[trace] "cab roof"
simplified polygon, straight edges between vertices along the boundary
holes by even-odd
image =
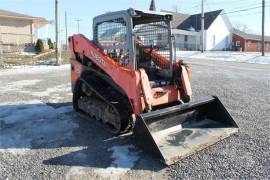
[[[94,19],[95,22],[102,22],[106,21],[106,19],[119,16],[124,16],[127,18],[132,18],[133,24],[134,25],[143,24],[152,22],[167,21],[171,21],[173,17],[173,16],[171,13],[165,12],[147,11],[139,10],[131,8],[129,9],[120,11],[110,12],[97,16]]]

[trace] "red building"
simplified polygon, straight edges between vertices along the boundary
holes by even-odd
[[[252,52],[261,52],[262,48],[261,37],[260,35],[248,34],[239,30],[235,29],[234,28],[232,44],[232,48],[237,51]],[[270,37],[266,36],[265,37],[265,52],[270,52]]]

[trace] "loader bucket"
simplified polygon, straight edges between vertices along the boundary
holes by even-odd
[[[143,114],[136,119],[136,121],[133,132],[138,145],[143,149],[156,156],[164,163],[167,165],[173,164],[179,160],[199,151],[239,131],[239,128],[217,97],[208,97],[198,101],[171,107]]]

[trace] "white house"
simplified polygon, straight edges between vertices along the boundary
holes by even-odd
[[[231,48],[232,37],[232,33],[233,29],[231,24],[228,18],[224,12],[224,10],[216,10],[218,11],[205,12],[205,40],[204,44],[205,50],[225,50]],[[172,26],[176,41],[176,48],[186,50],[200,50],[200,43],[201,21],[201,14],[190,15],[178,13],[169,12],[173,14],[173,19]]]

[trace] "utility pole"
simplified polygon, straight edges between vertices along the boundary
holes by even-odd
[[[205,18],[204,13],[204,0],[201,0],[201,44],[200,42],[201,46],[201,52],[203,53],[205,48],[204,45],[204,39],[205,41],[204,34],[204,22]]]
[[[80,23],[81,19],[75,19],[76,22],[77,20],[77,24],[78,34],[80,33]]]
[[[262,56],[265,56],[265,48],[264,47],[265,43],[264,39],[265,39],[264,35],[265,36],[264,30],[265,22],[265,0],[262,0],[262,47],[261,45],[262,49]]]
[[[57,65],[61,65],[61,50],[60,35],[60,23],[59,8],[60,0],[55,0],[55,26],[56,42],[56,50],[55,48],[56,56],[56,63]]]
[[[67,23],[67,13],[65,10],[65,32],[66,38],[65,36],[66,42],[66,50],[68,50],[68,36]]]
[[[3,63],[3,46],[2,43],[3,45],[2,39],[2,35],[0,31],[0,67]]]

